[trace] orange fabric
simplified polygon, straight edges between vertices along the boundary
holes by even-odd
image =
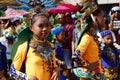
[[[90,80],[92,79],[84,78],[80,78],[80,80]]]
[[[45,61],[44,64],[42,59],[43,58],[41,58],[39,53],[34,53],[34,51],[33,53],[34,49],[30,47],[28,53],[27,52],[26,65],[26,73],[27,75],[31,75],[35,76],[40,80],[50,80],[51,74],[51,73],[46,70],[50,69],[47,67],[49,66]],[[27,43],[26,41],[24,44],[20,45],[18,49],[15,57],[13,61],[14,66],[17,71],[19,71],[23,61],[26,53],[24,53],[26,49]],[[55,55],[53,50],[52,54],[53,52],[52,56],[53,55],[52,61],[53,59],[53,65],[54,63],[53,67],[57,67],[55,60]]]
[[[81,41],[78,46],[76,50],[80,50],[80,55],[81,59],[83,59],[86,63],[90,64],[88,63],[92,63],[98,61],[99,63],[99,68],[101,68],[101,63],[99,55],[100,53],[99,54],[99,49],[97,44],[95,40],[94,41],[94,37],[86,33],[82,36]]]

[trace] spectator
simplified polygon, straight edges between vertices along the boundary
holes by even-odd
[[[109,29],[113,31],[115,34],[118,44],[120,44],[120,32],[119,34],[120,30],[120,27],[119,22],[120,24],[119,20],[120,22],[120,7],[118,6],[114,6],[111,10],[109,16],[110,14],[110,18]]]
[[[101,49],[102,47],[101,54],[101,58],[102,56],[101,61],[103,66],[105,70],[105,75],[107,78],[107,79],[111,80],[116,79],[114,80],[119,80],[117,79],[118,77],[118,71],[119,61],[118,63],[119,59],[120,49],[119,50],[120,46],[117,46],[117,43],[114,43],[113,40],[112,32],[110,30],[106,30],[104,31],[103,31],[100,33],[102,37],[103,41],[102,39],[103,43],[100,44],[102,44]]]
[[[62,26],[60,26],[56,28],[53,28],[51,33],[54,35],[55,35],[55,39],[54,43],[55,47],[56,57],[58,66],[61,68],[60,73],[60,80],[66,80],[66,77],[67,75],[62,74],[66,72],[67,74],[67,70],[66,65],[64,61],[63,50],[63,45],[62,45],[65,39],[65,34]]]

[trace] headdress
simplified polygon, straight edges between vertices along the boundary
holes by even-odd
[[[63,31],[63,27],[61,26],[54,28],[51,30],[51,32],[53,35],[57,35]]]
[[[80,17],[84,19],[88,17],[88,16],[92,16],[91,17],[93,21],[93,22],[97,23],[96,22],[94,18],[92,13],[98,9],[98,5],[97,0],[83,0],[78,4],[80,8],[79,12],[77,12],[76,16]],[[86,24],[82,27],[82,31],[78,41],[77,43],[78,45],[80,41],[82,36],[87,29],[89,28],[88,23],[86,23],[86,20],[84,24]]]
[[[100,33],[102,38],[103,38],[108,35],[113,33],[109,30],[105,30],[101,32]]]
[[[48,16],[47,10],[46,12],[44,8],[45,8],[45,7],[44,3],[39,0],[33,0],[35,1],[30,1],[28,4],[29,8],[30,7],[33,14],[33,15],[39,13],[43,13],[47,15]]]
[[[16,31],[15,33],[15,28],[14,27],[11,27],[7,28],[7,29],[3,31],[2,35],[8,38],[16,38],[17,36]]]
[[[84,13],[85,15],[85,17],[91,15],[97,8],[98,10],[98,5],[97,0],[83,0],[78,4],[80,8],[79,12],[80,10],[80,13]]]
[[[11,52],[11,55],[12,59],[13,59],[17,50],[18,46],[26,41],[30,41],[29,40],[32,36],[33,34],[29,28],[28,26],[27,28],[23,29],[18,35],[17,41],[13,44]],[[42,1],[38,0],[31,0],[31,1],[27,3],[27,7],[28,5],[31,9],[30,12],[25,16],[28,16],[29,20],[30,21],[33,16],[38,13],[42,13],[46,15],[47,17],[48,15],[47,11],[45,11],[44,7],[45,9],[45,7],[44,3]],[[27,33],[27,37],[26,35]],[[23,0],[21,0],[21,1],[22,1]]]

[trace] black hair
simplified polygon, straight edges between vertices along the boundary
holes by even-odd
[[[102,10],[102,9],[99,8],[92,13],[94,17],[95,16],[96,16],[100,14]]]
[[[87,22],[89,27],[90,26],[93,24],[93,18],[92,20],[91,16],[87,16],[89,17],[86,17],[86,24]],[[99,16],[97,15],[101,14],[102,10],[99,8],[92,13],[94,17],[95,16]]]
[[[30,24],[32,24],[36,22],[37,18],[38,17],[43,16],[47,18],[48,20],[48,16],[46,14],[42,13],[38,13],[38,14],[33,15],[32,20],[31,18]]]
[[[77,44],[78,45],[81,40],[82,37],[85,32],[89,31],[93,24],[93,20],[91,16],[90,15],[86,17],[85,20],[88,25],[86,25],[83,31],[82,31]],[[101,13],[102,10],[99,8],[92,13],[94,17],[95,16],[96,16]]]

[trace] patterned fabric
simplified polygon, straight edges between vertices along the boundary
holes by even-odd
[[[12,64],[10,70],[10,74],[11,72],[10,76],[15,79],[18,80],[26,80],[27,75],[22,73],[21,72],[17,73],[14,67],[14,64]]]
[[[100,74],[96,73],[93,71],[91,71],[85,68],[81,67],[77,68],[74,68],[73,71],[77,77],[82,78],[90,78],[92,80],[106,80],[106,76],[105,78],[104,74]]]
[[[48,60],[49,63],[51,59],[52,58],[52,54],[51,53],[53,49],[49,43],[48,41],[45,41],[43,45],[42,43],[42,47],[39,43],[38,45],[34,40],[32,42],[32,39],[29,45],[31,45],[29,46],[36,49],[32,52],[39,53],[40,53],[40,55],[44,60]]]
[[[91,76],[93,76],[94,79],[95,77],[95,80],[98,80],[102,78],[101,75],[105,75],[102,73],[104,73],[101,63],[100,59],[100,55],[99,46],[98,47],[99,44],[97,40],[97,36],[95,36],[96,34],[92,31],[93,32],[88,32],[84,33],[81,39],[81,41],[78,46],[76,50],[79,50],[80,52],[80,57],[79,55],[80,59],[85,63],[82,65],[83,70],[85,67],[83,66],[87,66],[87,65],[92,63],[98,61],[98,65],[99,64],[97,68],[96,69],[92,71],[93,72],[96,74]],[[89,71],[92,72],[90,70],[87,71]],[[96,76],[99,75],[101,76]],[[81,78],[82,80],[82,77]]]
[[[98,68],[93,71],[88,70],[87,68],[83,67],[82,65],[83,65],[85,62],[82,61],[79,57],[80,56],[80,51],[79,50],[76,50],[76,52],[72,55],[76,57],[76,59],[73,60],[77,62],[77,66],[76,66],[77,68],[73,68],[73,71],[75,75],[80,78],[90,78],[91,80],[106,80],[106,78],[105,77],[104,74],[102,74],[100,73],[100,69]],[[103,77],[102,77],[103,76]]]
[[[103,38],[108,35],[111,34],[112,34],[110,30],[105,30],[101,32],[100,33],[102,37]]]
[[[105,76],[108,77],[106,78],[110,80],[115,79],[118,77],[118,71],[119,61],[118,63],[119,59],[120,49],[120,45],[116,44],[118,43],[112,43],[114,44],[108,47],[104,46],[106,45],[102,46],[100,47],[102,47],[101,52],[101,61],[103,66],[105,70]]]
[[[26,70],[25,73],[22,74],[23,77],[27,79],[29,75],[34,75],[40,80],[50,80],[50,79],[53,69],[57,67],[56,63],[55,58],[54,50],[51,51],[52,57],[50,61],[51,61],[49,65],[48,60],[44,60],[40,55],[40,52],[33,52],[37,49],[35,47],[34,49],[31,45],[31,48],[30,46],[27,54],[25,66]],[[25,42],[19,46],[15,56],[12,64],[14,65],[15,70],[16,71],[17,75],[21,74],[20,70],[22,63],[25,58],[26,51],[27,49],[27,44],[29,43]],[[54,47],[51,43],[49,43],[51,46],[51,48],[55,48]],[[14,71],[14,69],[11,69],[11,72]],[[27,77],[26,75],[27,73]],[[15,75],[16,77],[16,74]],[[47,77],[44,77],[45,76]]]

